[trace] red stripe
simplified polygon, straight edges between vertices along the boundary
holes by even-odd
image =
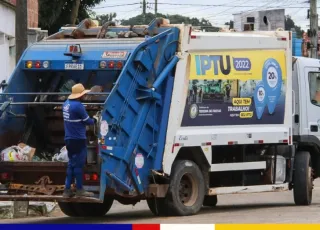
[[[132,226],[132,230],[160,230],[160,224],[133,224]]]

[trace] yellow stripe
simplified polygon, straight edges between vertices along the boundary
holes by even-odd
[[[215,226],[215,230],[279,230],[319,230],[320,228],[320,224],[216,224]]]
[[[10,151],[12,152],[9,152],[9,159],[10,161],[14,161],[14,158],[12,154],[14,152]]]

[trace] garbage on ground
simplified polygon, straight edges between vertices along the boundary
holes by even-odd
[[[56,204],[52,202],[31,202],[29,203],[28,212],[28,216],[45,216],[49,214],[54,211],[55,207],[56,209]]]
[[[60,153],[55,154],[52,159],[52,161],[67,162],[69,161],[68,154],[68,153],[65,145],[60,151]]]
[[[7,202],[0,202],[0,219],[10,219],[31,216],[35,217],[36,216],[47,216],[54,211],[56,207],[56,203],[50,202],[19,202],[9,201]]]
[[[19,143],[18,145],[9,147],[1,151],[1,161],[17,162],[18,161],[31,161],[35,153],[36,149],[29,146],[23,143]]]

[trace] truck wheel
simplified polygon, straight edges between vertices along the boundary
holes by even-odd
[[[105,215],[111,208],[114,200],[110,198],[105,198],[103,203],[74,203],[75,208],[77,213],[79,217],[101,217]]]
[[[218,200],[216,195],[214,196],[205,196],[203,204],[203,206],[211,207],[215,207],[217,204]]]
[[[170,211],[170,214],[182,216],[193,215],[197,213],[201,209],[203,202],[205,194],[205,187],[204,178],[199,168],[195,162],[187,160],[179,160],[174,163],[171,175],[169,188],[168,193],[166,199],[167,205],[167,210]]]
[[[299,151],[295,157],[294,166],[293,192],[294,194],[294,201],[296,205],[310,205],[312,200],[313,179],[312,176],[311,160],[310,153],[305,151],[301,151],[300,153]]]
[[[78,216],[75,209],[73,205],[73,203],[69,202],[58,202],[58,206],[59,205],[61,211],[66,215],[70,217],[76,217]]]
[[[58,202],[60,208],[62,212],[66,215],[70,217],[100,217],[105,215],[110,209],[113,203],[113,199],[107,198],[105,198],[104,203],[82,203],[62,202]]]
[[[166,198],[148,198],[147,201],[148,206],[151,212],[156,216],[163,216],[167,214],[167,209],[165,205],[166,200],[164,199]]]

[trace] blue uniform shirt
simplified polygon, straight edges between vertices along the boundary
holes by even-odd
[[[86,125],[92,125],[94,124],[94,120],[90,118],[81,102],[77,100],[70,100],[68,99],[63,105],[63,116],[64,120],[65,136],[65,140],[72,139],[86,139]]]

